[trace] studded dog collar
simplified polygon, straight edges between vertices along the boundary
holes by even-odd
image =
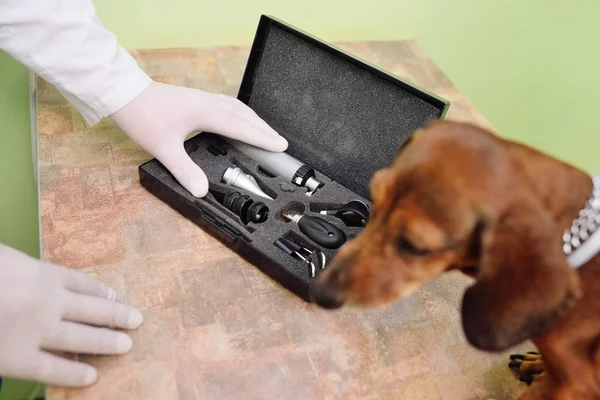
[[[579,268],[600,252],[600,177],[592,176],[593,182],[593,192],[580,212],[578,218],[574,220],[569,230],[566,230],[563,235],[563,250],[567,257],[567,261],[572,268]]]

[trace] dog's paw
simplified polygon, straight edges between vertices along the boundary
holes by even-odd
[[[530,385],[535,381],[538,380],[544,376],[544,366],[541,355],[536,352],[528,352],[522,355],[520,354],[514,354],[510,356],[509,368],[514,372],[520,381]]]

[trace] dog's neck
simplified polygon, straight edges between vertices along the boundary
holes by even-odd
[[[563,248],[572,268],[579,268],[600,252],[600,226],[597,222],[600,215],[599,201],[600,180],[572,166],[557,160],[549,156],[522,146],[517,146],[515,154],[520,158],[536,157],[536,162],[520,162],[521,167],[531,186],[555,220],[563,236]],[[599,199],[595,200],[595,194]]]

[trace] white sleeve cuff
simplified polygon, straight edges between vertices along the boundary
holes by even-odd
[[[138,73],[127,75],[123,80],[102,96],[95,101],[93,105],[89,104],[77,97],[71,95],[70,93],[59,90],[63,95],[78,111],[89,125],[93,126],[101,121],[102,119],[111,115],[119,110],[134,99],[149,87],[154,82],[151,78],[140,70]]]

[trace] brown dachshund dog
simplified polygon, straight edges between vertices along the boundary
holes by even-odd
[[[412,293],[424,283],[449,270],[460,270],[475,279],[464,295],[461,313],[464,332],[470,344],[483,351],[501,351],[530,339],[540,352],[513,357],[512,367],[522,375],[533,374],[534,380],[521,399],[600,399],[600,257],[596,256],[579,269],[570,268],[563,250],[562,237],[591,195],[594,186],[588,174],[529,147],[503,139],[474,125],[445,121],[435,121],[413,135],[402,147],[393,165],[377,172],[370,183],[373,206],[371,219],[361,234],[343,246],[330,267],[320,276],[315,289],[315,303],[326,308],[337,308],[347,305],[367,307],[383,306]]]

